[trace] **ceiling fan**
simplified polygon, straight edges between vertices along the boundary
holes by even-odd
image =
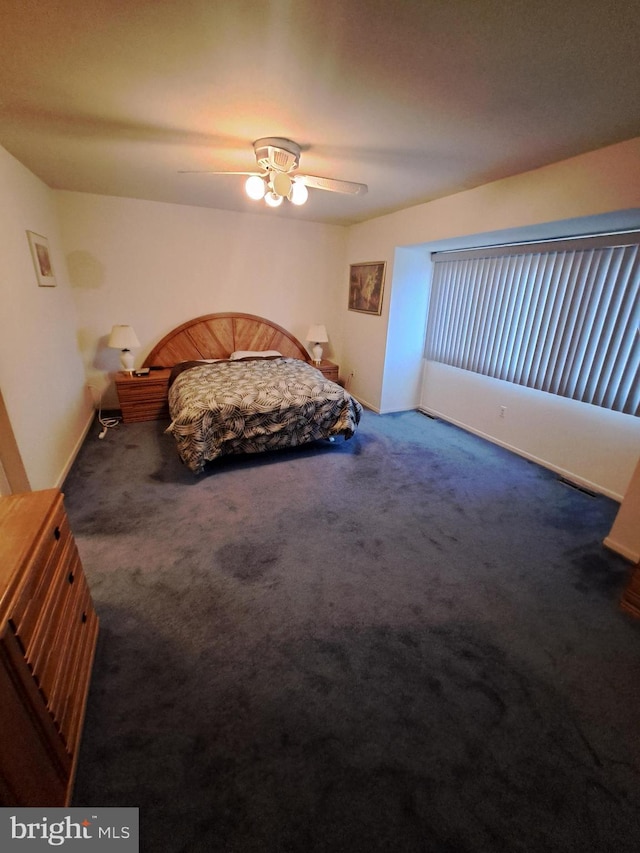
[[[254,141],[253,146],[257,163],[262,171],[204,171],[180,170],[181,174],[248,175],[245,185],[246,195],[255,200],[264,199],[269,206],[278,207],[285,198],[295,205],[302,205],[308,200],[308,187],[334,192],[354,195],[365,194],[368,189],[366,184],[302,174],[297,171],[302,150],[298,144],[288,139],[279,137],[265,137]]]

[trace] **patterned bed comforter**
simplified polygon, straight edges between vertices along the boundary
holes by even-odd
[[[297,359],[280,357],[272,359],[255,359],[240,361],[227,361],[190,367],[179,374],[169,389],[169,408],[172,421],[167,431],[174,435],[181,460],[194,472],[200,472],[206,463],[223,455],[235,453],[251,453],[293,446],[338,435],[350,438],[358,427],[363,407],[341,386],[328,380],[313,366]]]

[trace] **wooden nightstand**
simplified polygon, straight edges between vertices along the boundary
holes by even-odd
[[[148,375],[139,377],[122,372],[117,374],[115,382],[124,423],[154,420],[169,417],[168,403],[167,398],[170,374],[172,372],[168,369],[152,370]]]
[[[328,360],[323,359],[319,364],[311,362],[313,366],[321,372],[325,378],[337,383],[339,380],[339,370],[338,365]]]

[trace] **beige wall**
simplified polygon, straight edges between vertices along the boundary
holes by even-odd
[[[343,306],[346,302],[348,264],[365,261],[387,261],[387,280],[382,315],[377,318],[344,310],[343,371],[353,372],[352,393],[380,412],[420,407],[517,451],[619,500],[627,487],[640,452],[640,419],[545,395],[505,383],[487,384],[481,377],[431,364],[425,373],[424,364],[415,353],[422,351],[424,325],[416,327],[416,313],[423,312],[430,275],[429,252],[439,249],[594,232],[603,228],[640,227],[640,138],[390,215],[350,228],[343,281]],[[499,419],[499,407],[508,403],[507,418]]]
[[[83,367],[78,348],[76,315],[59,235],[58,223],[52,192],[4,149],[0,148],[0,185],[2,189],[0,211],[0,387],[9,418],[31,487],[36,490],[61,484],[93,415],[93,409],[85,387]],[[57,283],[57,287],[38,287],[25,231],[30,230],[48,238]]]
[[[213,311],[238,310],[267,316],[303,338],[309,323],[325,322],[331,339],[325,353],[340,362],[343,377],[353,371],[352,390],[363,401],[379,411],[442,406],[440,414],[496,441],[505,439],[506,422],[498,423],[494,401],[476,385],[471,391],[454,378],[424,373],[421,352],[430,249],[441,246],[478,244],[507,235],[550,236],[597,225],[610,216],[640,221],[640,140],[634,140],[536,171],[393,214],[348,229],[245,214],[50,190],[6,152],[0,148],[0,176],[3,188],[0,277],[3,310],[0,315],[0,385],[32,487],[42,488],[60,483],[92,415],[86,381],[105,393],[105,405],[115,401],[110,377],[118,367],[118,354],[105,346],[113,323],[132,323],[141,341],[138,363],[164,333],[186,319]],[[563,413],[561,423],[579,449],[580,464],[569,460],[562,442],[547,442],[542,461],[619,498],[624,494],[639,453],[638,419],[625,418],[624,424]],[[347,311],[348,266],[355,261],[387,261],[387,278],[381,317]],[[541,432],[553,433],[558,413],[536,405],[535,431],[516,397],[506,444],[537,459]],[[24,232],[28,228],[49,237],[59,287],[37,288]]]
[[[384,384],[396,382],[396,376],[384,377],[391,288],[405,285],[405,279],[395,280],[393,264],[397,247],[426,247],[424,258],[426,273],[429,251],[441,244],[456,242],[456,246],[485,245],[487,236],[494,237],[510,232],[512,239],[522,238],[528,228],[537,238],[566,235],[563,223],[570,221],[571,233],[579,233],[578,219],[586,220],[617,211],[637,210],[637,221],[640,225],[640,137],[626,142],[425,204],[406,209],[350,228],[343,280],[344,352],[345,370],[354,371],[354,389],[375,407],[384,410]],[[387,283],[381,318],[346,311],[348,264],[374,260],[387,262]]]
[[[132,324],[142,345],[135,355],[137,365],[165,333],[186,320],[205,314],[223,311],[239,311],[264,316],[282,325],[303,341],[310,323],[324,323],[331,339],[325,347],[325,356],[340,359],[338,295],[345,254],[346,232],[345,228],[256,215],[59,191],[56,196],[63,242],[77,314],[80,343],[88,380],[102,391],[106,407],[116,399],[110,377],[119,367],[119,354],[105,346],[113,323]]]
[[[426,362],[420,407],[430,413],[445,419],[535,461],[588,488],[621,501],[640,453],[640,418],[537,391],[433,362]],[[501,417],[500,410],[503,406],[507,409]]]

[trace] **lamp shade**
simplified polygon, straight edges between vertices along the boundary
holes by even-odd
[[[328,338],[326,329],[324,325],[310,325],[306,338],[309,342],[320,343],[328,342]]]
[[[129,325],[114,325],[111,332],[108,343],[108,347],[123,350],[127,350],[140,347],[140,343],[133,328]]]

